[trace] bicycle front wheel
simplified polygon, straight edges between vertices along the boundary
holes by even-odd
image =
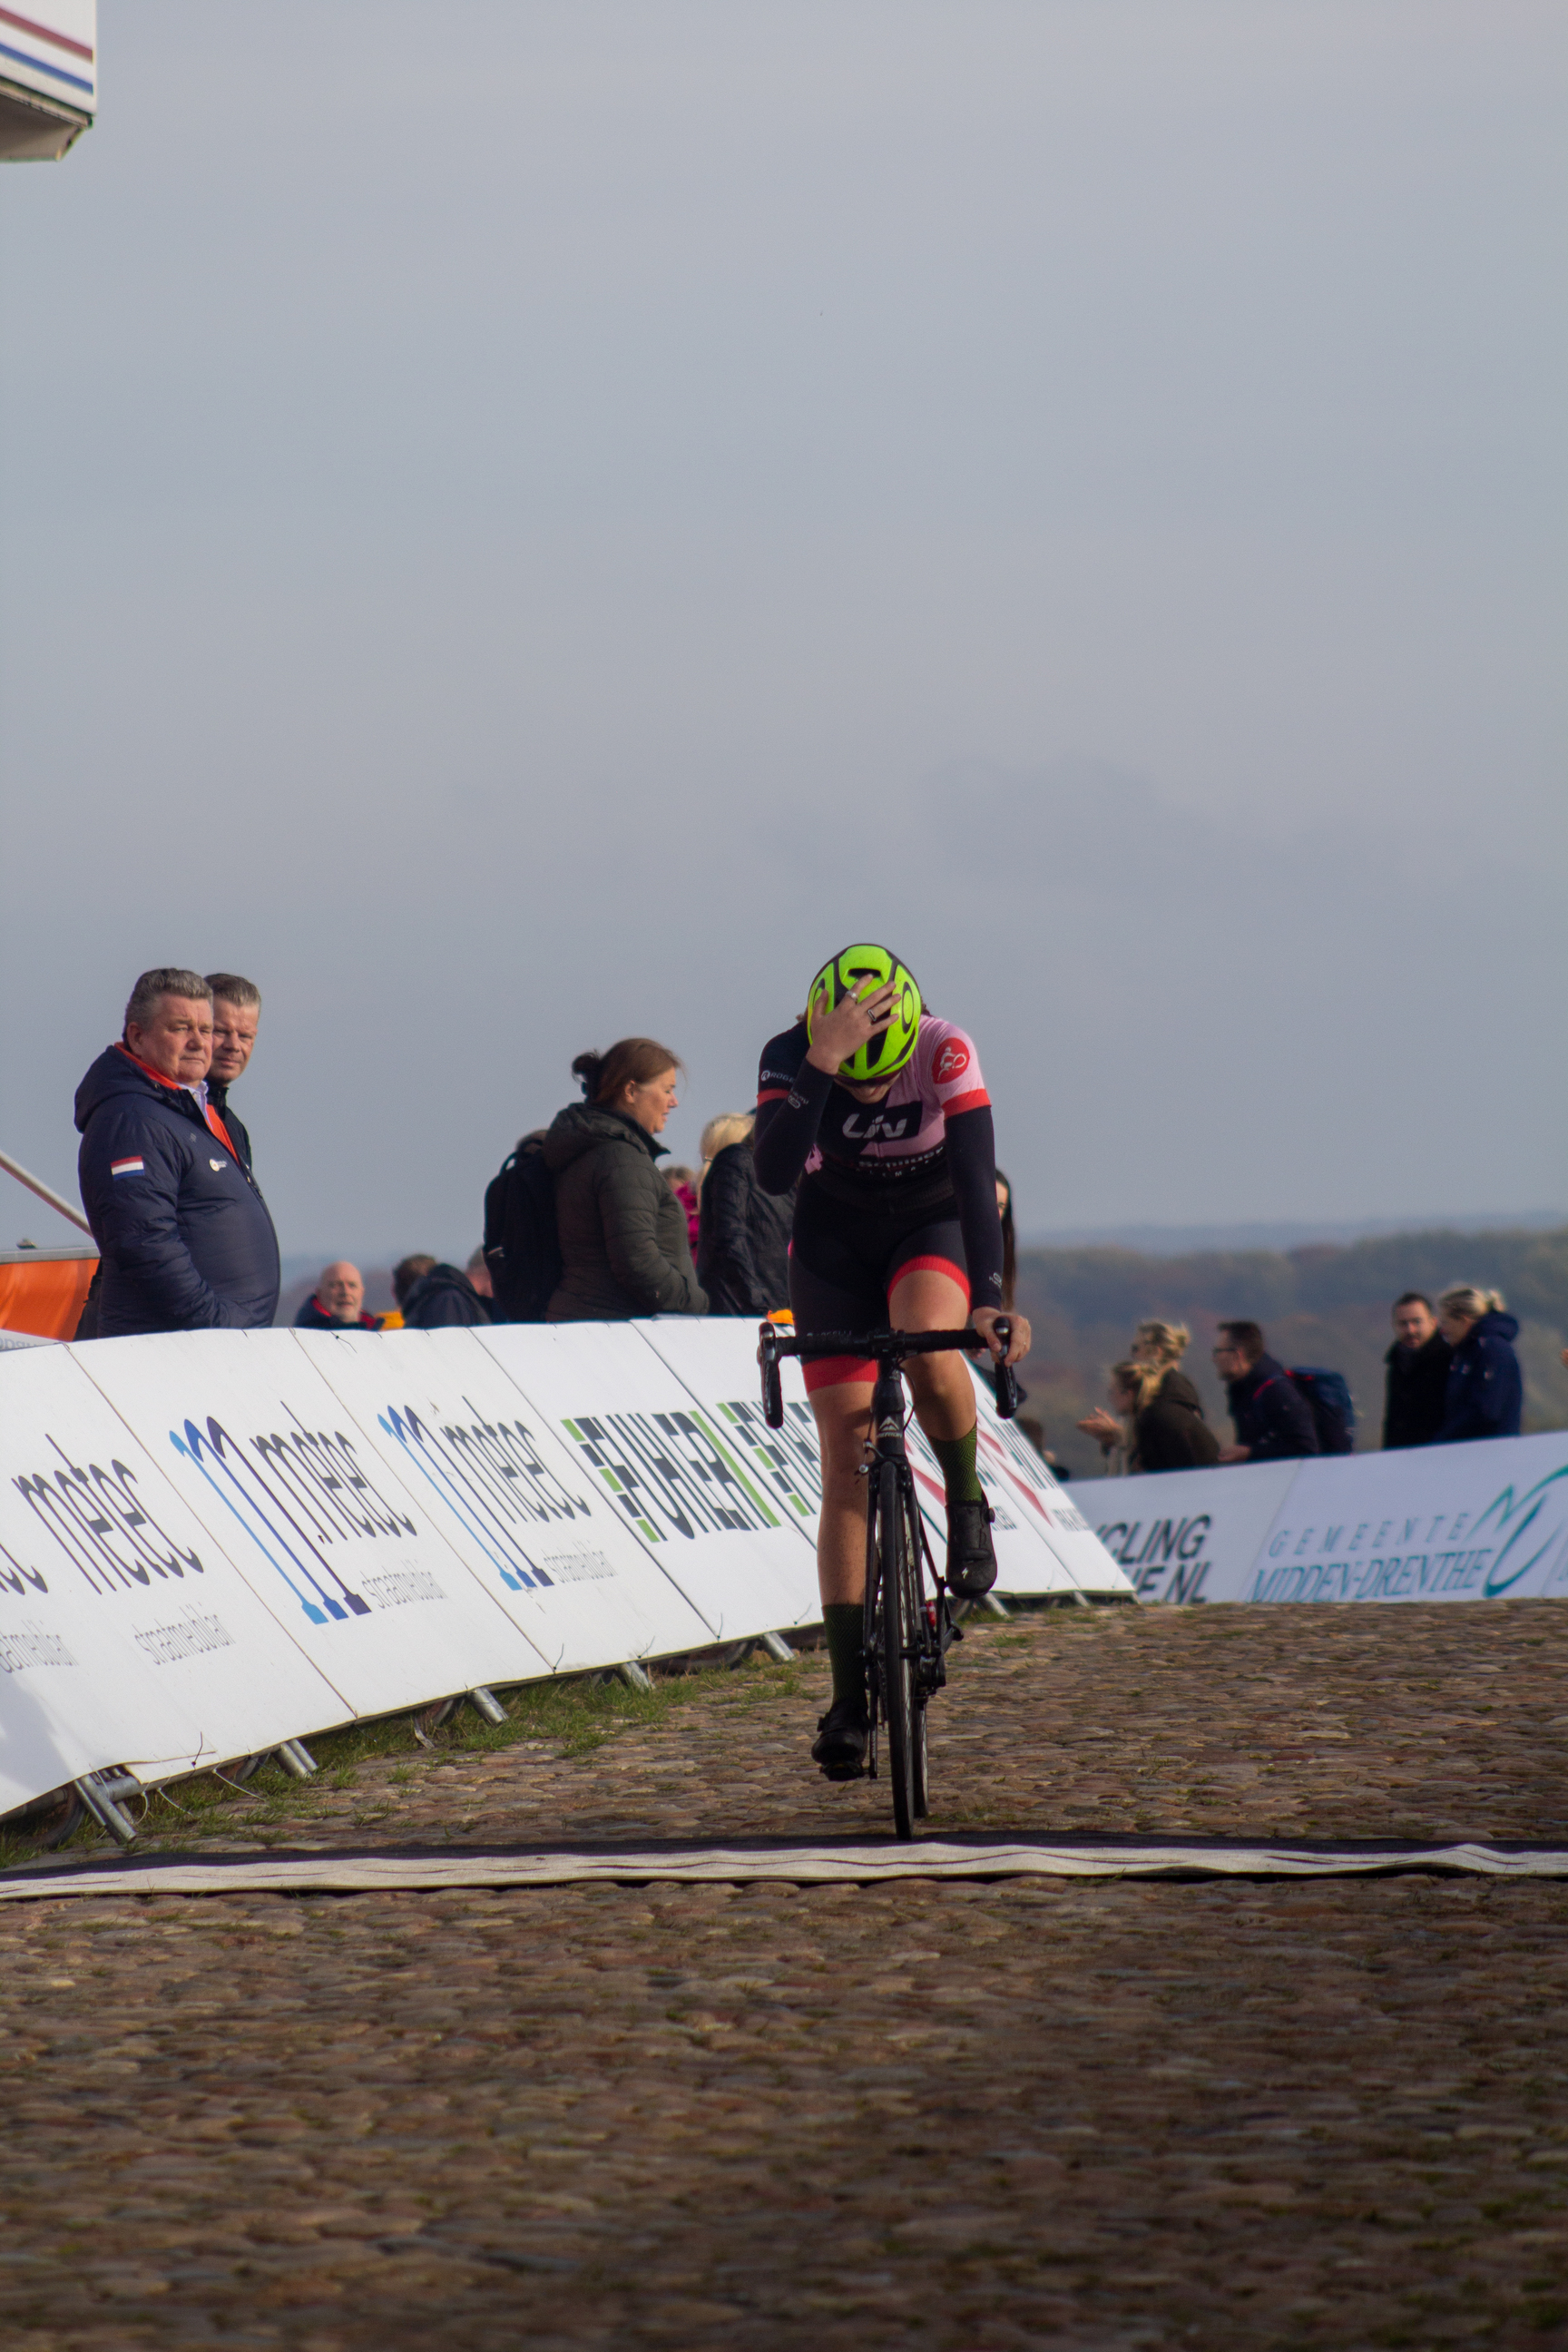
[[[924,1811],[923,1724],[915,1694],[915,1657],[918,1634],[913,1608],[917,1570],[910,1552],[910,1535],[895,1464],[884,1463],[879,1469],[878,1505],[879,1660],[896,1832],[900,1840],[913,1838],[915,1819]]]

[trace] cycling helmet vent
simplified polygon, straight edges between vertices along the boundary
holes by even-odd
[[[855,1083],[874,1083],[894,1076],[912,1058],[918,1040],[922,1002],[919,987],[907,967],[887,948],[872,943],[858,943],[844,949],[821,969],[812,982],[807,1000],[808,1039],[819,1004],[826,996],[825,1011],[830,1011],[852,993],[869,998],[891,982],[895,990],[890,1019],[839,1066],[838,1077]]]

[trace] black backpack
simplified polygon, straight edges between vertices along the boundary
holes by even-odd
[[[1347,1382],[1340,1372],[1318,1368],[1298,1367],[1289,1369],[1289,1377],[1310,1406],[1322,1454],[1347,1454],[1352,1452],[1356,1422],[1355,1409]]]
[[[529,1138],[510,1155],[486,1191],[483,1246],[493,1286],[492,1319],[507,1322],[542,1322],[563,1272],[556,1225],[553,1175],[543,1160],[540,1139]]]

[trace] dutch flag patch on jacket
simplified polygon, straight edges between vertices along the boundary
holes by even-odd
[[[144,1172],[144,1158],[138,1156],[121,1159],[111,1162],[110,1170],[111,1177],[117,1179]]]

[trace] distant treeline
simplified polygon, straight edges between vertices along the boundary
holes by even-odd
[[[1154,1315],[1188,1324],[1194,1334],[1186,1366],[1200,1387],[1211,1422],[1228,1438],[1231,1431],[1208,1356],[1215,1324],[1224,1317],[1249,1317],[1264,1325],[1271,1349],[1289,1362],[1329,1365],[1347,1374],[1359,1407],[1358,1451],[1379,1443],[1389,1307],[1405,1288],[1436,1293],[1458,1281],[1500,1289],[1522,1324],[1520,1347],[1526,1376],[1526,1430],[1568,1424],[1568,1381],[1558,1358],[1568,1339],[1568,1227],[1552,1232],[1456,1233],[1439,1230],[1370,1238],[1346,1246],[1316,1244],[1287,1251],[1207,1251],[1164,1257],[1113,1247],[1026,1249],[1019,1255],[1018,1302],[1035,1323],[1035,1349],[1024,1376],[1050,1446],[1079,1476],[1099,1472],[1099,1448],[1078,1436],[1071,1424],[1102,1397],[1104,1369],[1124,1352],[1137,1321]]]

